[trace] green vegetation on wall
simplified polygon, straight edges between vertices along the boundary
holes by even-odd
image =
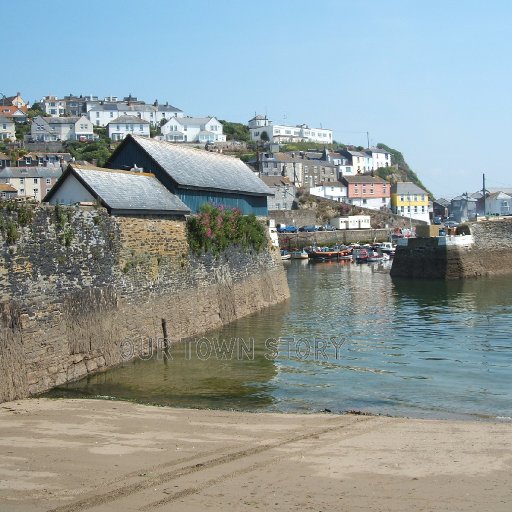
[[[224,120],[218,120],[223,126],[223,132],[227,140],[234,140],[242,142],[250,142],[250,134],[248,126],[241,123],[231,122]]]
[[[224,207],[210,204],[206,204],[201,207],[200,213],[191,217],[187,221],[187,238],[192,252],[199,255],[210,252],[216,256],[232,245],[238,245],[245,248],[251,248],[258,251],[264,247],[266,243],[265,229],[254,215],[243,216],[238,209],[224,209]]]

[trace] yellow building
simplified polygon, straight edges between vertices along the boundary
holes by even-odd
[[[412,182],[398,182],[392,186],[391,193],[391,206],[393,213],[409,218],[428,222],[430,221],[429,212],[429,200],[428,193]]]

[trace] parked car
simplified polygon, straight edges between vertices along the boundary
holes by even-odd
[[[276,230],[280,233],[297,233],[298,230],[296,226],[290,225],[286,225],[284,226],[279,226]]]
[[[336,229],[335,227],[329,224],[325,224],[318,229],[321,231],[335,231]]]
[[[454,221],[448,221],[444,223],[444,226],[449,228],[453,228],[459,226],[459,223]]]
[[[441,217],[439,216],[435,216],[433,222],[433,224],[437,225],[441,225],[442,221]]]
[[[314,232],[318,230],[318,229],[316,226],[312,225],[308,226],[301,226],[299,229],[299,231],[306,232]]]

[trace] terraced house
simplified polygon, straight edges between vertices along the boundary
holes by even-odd
[[[93,140],[97,138],[93,131],[93,125],[85,116],[63,117],[48,117],[36,116],[31,126],[31,138],[35,141],[47,142],[56,141],[80,141]]]
[[[391,206],[393,213],[414,219],[430,222],[429,215],[429,200],[428,193],[417,185],[411,182],[398,182],[392,186],[391,201]]]

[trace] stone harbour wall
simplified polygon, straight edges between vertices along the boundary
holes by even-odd
[[[259,252],[233,247],[217,258],[210,255],[196,256],[189,253],[184,220],[146,217],[111,217],[102,209],[90,209],[42,207],[35,210],[33,218],[28,225],[17,227],[17,240],[7,242],[4,227],[0,266],[0,402],[37,394],[58,385],[113,366],[136,356],[145,350],[148,339],[162,340],[165,330],[170,343],[186,337],[197,335],[287,299],[289,291],[279,252],[270,246]]]
[[[438,246],[438,238],[423,238],[409,239],[407,247],[398,247],[395,255],[391,272],[392,277],[444,279],[454,279],[484,277],[512,274],[512,218],[503,219],[474,222],[458,228],[459,232],[473,234],[474,244],[469,247],[447,246]]]

